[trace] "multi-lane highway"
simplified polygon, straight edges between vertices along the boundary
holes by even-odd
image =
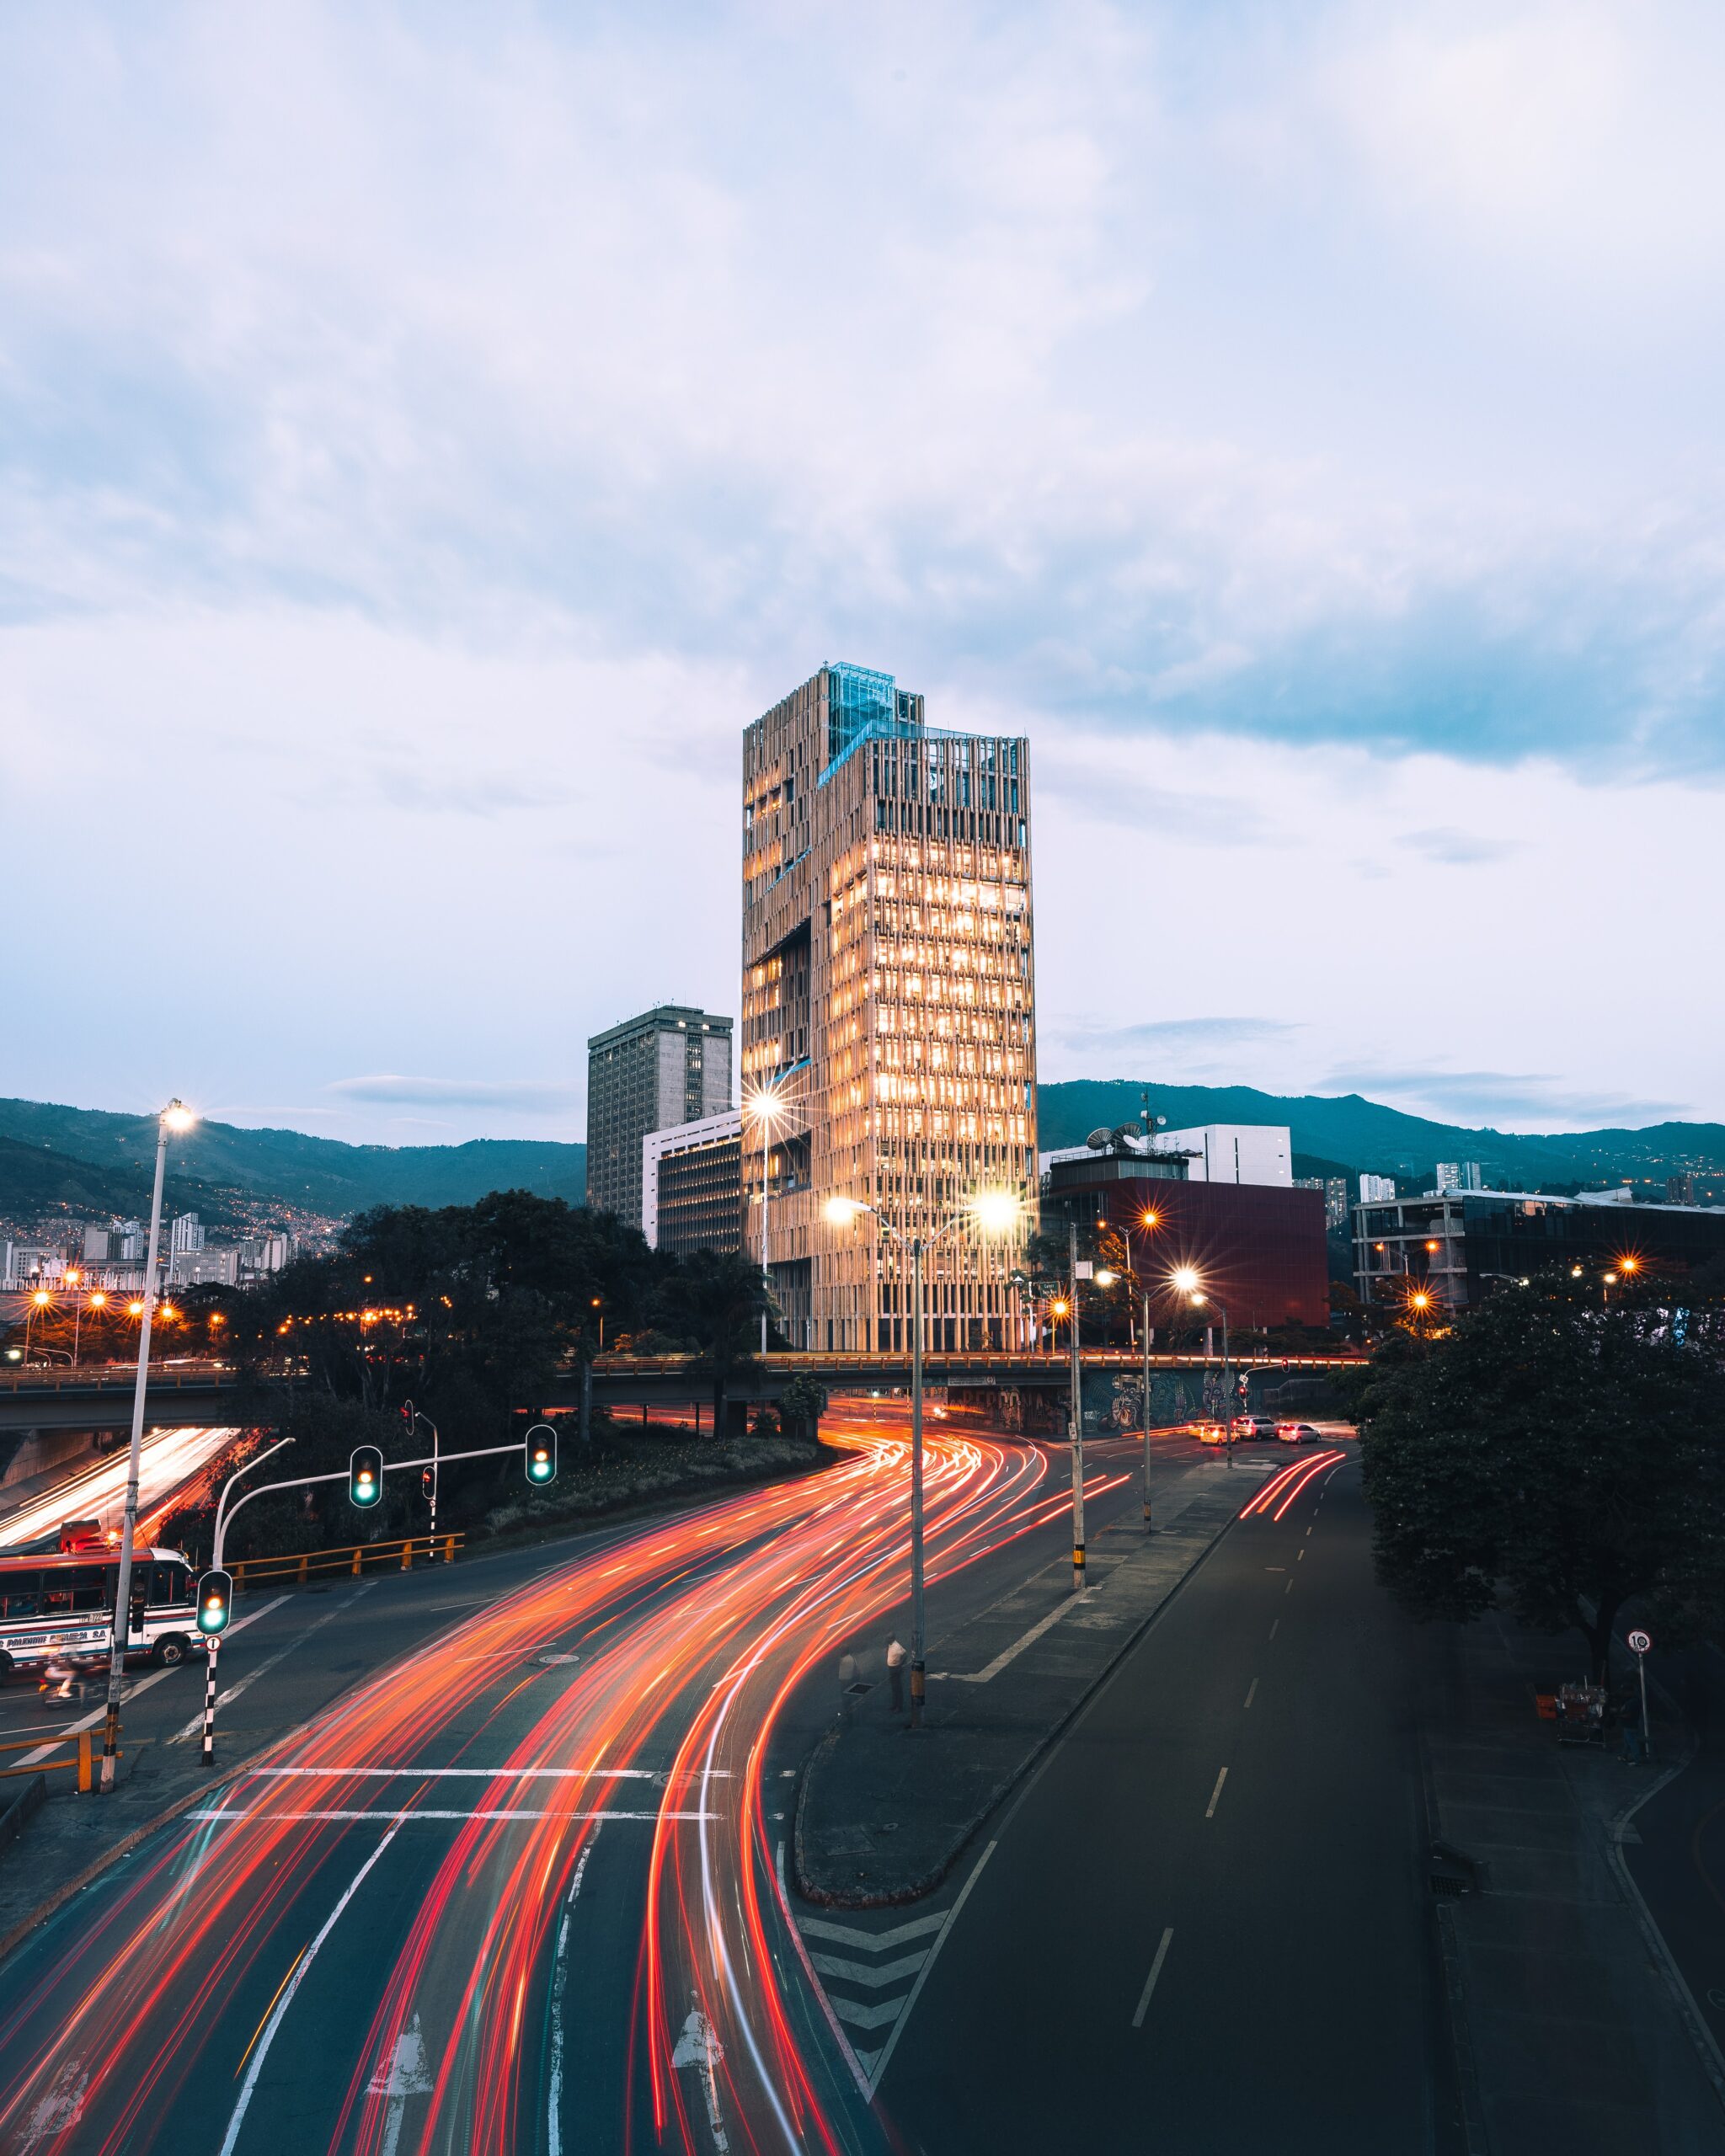
[[[123,1446],[6,1510],[0,1500],[0,1548],[15,1547],[52,1533],[67,1519],[99,1519],[105,1527],[118,1528],[123,1515],[129,1454]],[[167,1427],[146,1432],[140,1456],[140,1535],[147,1540],[167,1502],[240,1433],[236,1428]]]
[[[0,1971],[0,2148],[48,2151],[301,2152],[1008,2148],[1117,2144],[1083,2129],[1086,2090],[1054,2076],[1036,2107],[1007,2099],[1033,2060],[1057,2068],[1084,2021],[1080,2073],[1117,2077],[1104,2102],[1111,2128],[1143,2117],[1110,2047],[1166,1929],[1173,1931],[1142,2026],[1131,2031],[1189,2121],[1204,2077],[1258,2091],[1238,2118],[1268,2116],[1274,2084],[1310,2100],[1314,1986],[1342,1957],[1265,1906],[1292,1881],[1295,1912],[1314,1913],[1299,1871],[1341,1881],[1348,1922],[1365,1913],[1379,1978],[1413,2005],[1348,2027],[1363,1984],[1343,1985],[1324,2041],[1332,2063],[1389,2046],[1336,2115],[1380,2121],[1379,2147],[1418,2148],[1425,2074],[1418,1923],[1391,1856],[1415,1830],[1399,1760],[1344,1735],[1363,1694],[1375,1733],[1395,1706],[1361,1682],[1357,1535],[1330,1534],[1315,1479],[1285,1516],[1236,1527],[1012,1815],[959,1920],[942,1926],[884,2084],[872,2096],[846,2044],[780,1877],[795,1768],[826,1710],[838,1651],[895,1623],[903,1592],[904,1442],[895,1428],[856,1422],[848,1464],[600,1538],[473,1611],[435,1646],[360,1683],[70,1903]],[[928,1499],[937,1624],[964,1613],[1053,1556],[1064,1538],[1064,1454],[948,1429],[935,1434]],[[1204,1596],[1220,1598],[1210,1625],[1175,1643],[1184,1673],[1162,1703],[1133,1700],[1161,1662],[1163,1630]],[[1098,1524],[1136,1506],[1130,1446],[1099,1446],[1093,1481]],[[1227,1767],[1207,1850],[1179,1825],[1186,1782],[1210,1770]],[[1265,1566],[1287,1545],[1292,1592],[1260,1623]],[[1339,1666],[1317,1672],[1320,1607]],[[1171,1751],[1163,1714],[1193,1718]]]

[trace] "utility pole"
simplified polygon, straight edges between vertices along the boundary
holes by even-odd
[[[152,1195],[131,1432],[128,1470],[117,1578],[99,1785],[104,1794],[114,1787],[120,1732],[120,1705],[125,1658],[130,1639],[131,1574],[140,1483],[142,1438],[145,1412],[152,1322],[157,1298],[157,1274],[166,1152],[169,1134],[188,1129],[195,1118],[177,1098],[159,1115]]]
[[[1142,1296],[1143,1416],[1143,1514],[1146,1533],[1153,1532],[1151,1433],[1151,1358],[1149,1291],[1147,1282],[1144,1282]]]
[[[921,1727],[926,1689],[923,1442],[923,1272],[924,1240],[919,1233],[912,1240],[913,1313],[911,1337],[912,1376],[911,1543],[911,1623],[910,1725],[913,1730]]]
[[[1081,1591],[1085,1585],[1086,1545],[1083,1489],[1083,1441],[1080,1332],[1080,1306],[1076,1219],[1069,1219],[1069,1239],[1071,1383],[1070,1430],[1071,1454],[1074,1591]]]

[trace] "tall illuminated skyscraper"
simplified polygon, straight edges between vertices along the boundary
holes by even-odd
[[[1037,1154],[1028,742],[928,728],[921,696],[897,688],[892,675],[830,664],[748,728],[744,740],[742,1090],[745,1239],[759,1257],[764,1212],[773,1288],[792,1342],[816,1349],[903,1348],[907,1337],[909,1256],[879,1225],[883,1217],[904,1235],[936,1234],[977,1188],[1009,1187],[1034,1200]],[[943,1241],[926,1262],[927,1342],[933,1348],[1009,1345],[1014,1316],[1012,1245],[984,1244],[962,1232]],[[847,1230],[827,1223],[822,1208],[836,1194],[875,1208]]]

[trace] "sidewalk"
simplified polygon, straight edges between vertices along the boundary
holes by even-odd
[[[1103,1529],[1087,1550],[1091,1585],[1074,1597],[1070,1559],[1062,1558],[948,1635],[930,1641],[926,1737],[910,1732],[889,1705],[884,1683],[872,1684],[852,1711],[816,1748],[802,1777],[793,1838],[794,1884],[808,1900],[857,1908],[915,1900],[939,1884],[975,1831],[1130,1647],[1280,1460],[1253,1462],[1234,1472],[1207,1459],[1168,1478],[1156,1498],[1157,1533],[1147,1540],[1136,1519]]]
[[[1436,1629],[1429,1636],[1419,1716],[1434,1834],[1486,1867],[1481,1892],[1438,1904],[1438,1921],[1475,2156],[1716,2156],[1725,2146],[1725,2111],[1693,2037],[1658,1940],[1634,1904],[1616,1854],[1621,1816],[1657,1786],[1657,1772],[1622,1764],[1613,1751],[1557,1745],[1554,1725],[1537,1718],[1534,1694],[1585,1671],[1578,1636],[1535,1636],[1498,1614],[1470,1626]],[[1655,1753],[1669,1762],[1682,1756],[1683,1732],[1673,1721],[1654,1721]]]

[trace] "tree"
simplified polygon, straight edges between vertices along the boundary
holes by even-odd
[[[1417,1619],[1468,1621],[1492,1606],[1501,1588],[1522,1623],[1554,1634],[1574,1626],[1586,1636],[1594,1680],[1603,1678],[1613,1626],[1626,1602],[1640,1598],[1667,1641],[1714,1636],[1725,1625],[1725,1309],[1674,1283],[1642,1280],[1603,1306],[1597,1292],[1562,1277],[1500,1292],[1434,1337],[1398,1330],[1381,1346],[1359,1398],[1366,1493],[1374,1512],[1378,1575]]]
[[[827,1388],[808,1373],[798,1374],[785,1388],[780,1400],[781,1420],[793,1430],[818,1438],[820,1420],[830,1403]]]
[[[662,1281],[658,1299],[659,1321],[669,1331],[693,1341],[713,1382],[716,1432],[724,1432],[730,1379],[750,1356],[769,1303],[760,1268],[740,1253],[698,1251],[692,1253]]]

